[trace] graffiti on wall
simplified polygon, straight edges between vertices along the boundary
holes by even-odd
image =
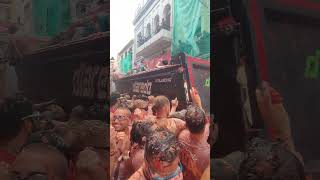
[[[96,65],[90,65],[81,63],[79,68],[74,71],[73,78],[73,89],[72,94],[73,96],[98,99],[105,99],[107,95],[107,67]]]

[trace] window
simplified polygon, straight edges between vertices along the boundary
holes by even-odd
[[[150,38],[151,36],[151,26],[149,22],[147,25],[147,38]]]
[[[142,38],[142,34],[140,31],[137,36],[137,41],[138,47],[142,45],[143,43]]]
[[[170,30],[171,22],[171,8],[170,4],[167,4],[164,9],[163,13],[164,21],[162,25],[163,27],[164,28],[168,30]]]
[[[154,34],[157,34],[160,30],[160,23],[159,25],[160,22],[159,15],[156,15],[154,19]]]

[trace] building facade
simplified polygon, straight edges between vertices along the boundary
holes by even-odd
[[[119,72],[126,74],[131,71],[133,67],[132,66],[133,52],[134,40],[130,40],[118,54],[117,61],[117,70],[119,70]]]
[[[171,34],[173,25],[172,22],[172,4],[173,0],[142,0],[136,11],[135,17],[133,22],[134,26],[134,46],[133,67],[138,68],[140,60],[145,60],[143,62],[148,69],[153,69],[159,61],[171,59]]]
[[[75,22],[80,20],[87,16],[90,10],[96,7],[99,0],[70,0],[70,6],[71,12],[72,22]]]

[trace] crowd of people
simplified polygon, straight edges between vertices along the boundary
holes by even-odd
[[[4,180],[102,180],[109,176],[109,126],[105,120],[98,120],[94,118],[93,114],[88,107],[81,105],[74,107],[70,113],[66,113],[64,109],[53,100],[51,101],[39,104],[34,104],[22,94],[19,93],[16,95],[0,99],[0,118],[1,122],[0,131],[0,179]]]
[[[70,113],[66,113],[62,107],[57,104],[55,100],[38,104],[34,104],[21,93],[8,97],[0,99],[0,118],[2,122],[0,128],[0,180],[100,180],[104,179],[123,180],[147,180],[151,179],[182,180],[212,179],[219,180],[302,180],[306,178],[302,156],[297,152],[292,138],[289,115],[284,108],[280,94],[267,83],[263,83],[262,88],[258,88],[256,92],[257,103],[265,129],[248,141],[245,149],[234,152],[222,158],[210,159],[210,149],[215,147],[215,143],[219,138],[219,125],[210,117],[210,113],[203,110],[200,96],[196,89],[192,88],[190,92],[192,104],[182,109],[177,98],[169,100],[165,95],[149,96],[145,98],[116,93],[112,93],[110,97],[110,122],[95,119],[89,108],[81,105],[74,107]]]
[[[303,159],[295,147],[291,132],[289,115],[284,108],[281,95],[265,81],[261,87],[257,88],[256,95],[257,103],[265,128],[249,138],[245,148],[231,153],[223,157],[210,159],[210,149],[215,148],[215,144],[219,137],[219,124],[210,118],[207,112],[203,111],[199,94],[195,89],[191,90],[193,104],[183,109],[176,110],[179,104],[177,99],[170,100],[164,96],[150,96],[145,99],[132,96],[115,94],[111,97],[110,154],[110,172],[112,179],[117,180],[127,179],[132,180],[165,179],[181,179],[200,180],[204,179],[227,180],[303,180],[309,177],[305,174]]]
[[[204,111],[201,104],[201,100],[197,90],[193,88],[190,92],[193,104],[184,109],[178,109],[179,102],[176,98],[170,101],[167,97],[162,95],[156,96],[150,96],[145,99],[134,96],[124,95],[113,93],[111,97],[110,123],[110,169],[111,179],[118,180],[123,180],[127,179],[132,180],[167,179],[177,180],[188,179],[192,180],[199,179],[210,179],[210,146],[208,142],[210,122],[210,118],[209,113]]]

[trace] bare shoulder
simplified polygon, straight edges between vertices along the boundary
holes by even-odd
[[[186,141],[187,140],[190,133],[188,129],[184,129],[179,133],[178,138],[178,140],[181,141]]]
[[[185,121],[182,120],[177,118],[168,118],[172,121],[174,121],[177,126],[185,126],[186,122],[185,124]]]
[[[143,173],[143,167],[142,167],[136,171],[128,180],[146,180],[146,179]]]

